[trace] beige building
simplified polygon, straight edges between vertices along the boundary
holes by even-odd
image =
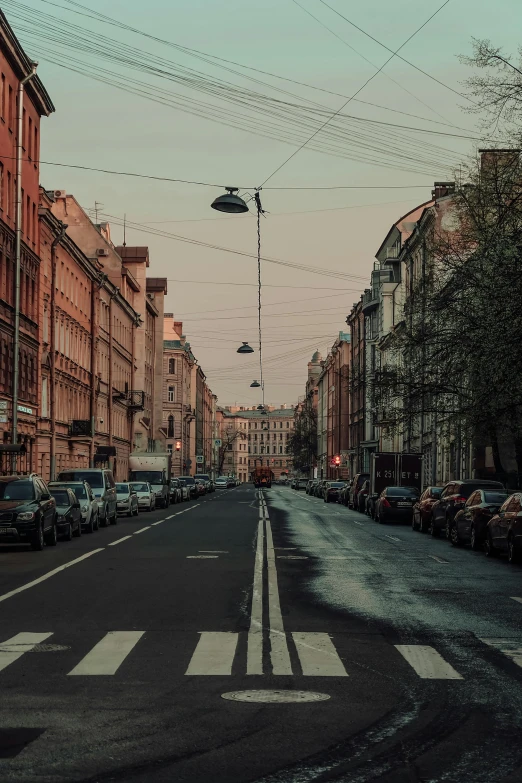
[[[291,474],[293,465],[291,456],[287,450],[289,438],[294,428],[294,407],[284,405],[278,408],[274,406],[266,406],[264,413],[255,407],[227,406],[221,409],[222,413],[221,433],[222,447],[221,459],[222,463],[221,472],[226,475],[235,475],[243,482],[249,481],[251,473],[256,466],[270,467],[277,481],[282,474]]]
[[[173,313],[166,313],[164,317],[163,344],[163,429],[166,439],[167,449],[172,453],[173,475],[193,475],[198,472],[211,474],[215,473],[214,444],[216,433],[215,418],[216,400],[206,381],[206,377],[192,352],[191,347],[183,333],[183,323],[175,320]]]

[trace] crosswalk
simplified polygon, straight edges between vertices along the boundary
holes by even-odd
[[[279,670],[261,661],[259,669],[252,669],[247,666],[246,633],[224,632],[199,632],[193,650],[179,656],[179,674],[190,677],[210,676],[229,677],[280,675],[303,677],[338,678],[357,677],[360,673],[358,666],[350,660],[350,655],[337,649],[335,640],[329,633],[311,632],[294,632],[278,634],[271,630],[271,644],[285,643],[290,652],[287,664]],[[58,663],[58,673],[71,677],[114,677],[126,664],[133,663],[136,668],[142,655],[147,659],[150,652],[142,650],[149,634],[143,631],[108,631],[70,668]],[[391,644],[381,639],[379,643],[389,644],[390,651],[387,659],[399,676],[407,672],[423,680],[464,680],[473,676],[472,660],[449,661],[436,647],[424,644]],[[68,661],[75,656],[74,646],[63,645],[63,640],[51,632],[28,632],[24,631],[0,642],[0,692],[3,678],[10,672],[25,673],[24,665],[35,666],[37,671],[39,656],[31,653],[68,650]],[[474,656],[493,649],[512,664],[522,668],[522,636],[506,638],[477,638],[470,654]]]

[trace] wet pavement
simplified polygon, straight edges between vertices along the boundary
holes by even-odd
[[[361,514],[284,487],[272,487],[259,499],[251,484],[125,521],[117,526],[40,553],[0,550],[0,781],[14,781],[149,781],[303,783],[308,781],[472,783],[512,783],[522,780],[522,568],[429,538],[404,525],[379,525]]]

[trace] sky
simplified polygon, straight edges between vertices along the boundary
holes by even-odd
[[[257,306],[257,228],[253,208],[247,216],[221,216],[209,206],[225,185],[239,186],[246,201],[262,183],[261,253],[262,261],[262,330],[265,401],[276,405],[295,403],[304,392],[307,363],[317,347],[325,356],[369,280],[375,254],[389,228],[398,218],[429,198],[433,181],[450,179],[459,162],[476,153],[478,119],[467,111],[464,82],[471,72],[457,60],[459,54],[471,54],[471,38],[487,38],[513,56],[520,42],[510,21],[520,17],[519,0],[499,0],[495,5],[467,0],[451,0],[397,53],[426,73],[395,57],[377,74],[391,53],[333,12],[334,8],[394,52],[444,3],[374,0],[358,5],[341,0],[154,0],[31,0],[3,0],[2,8],[29,55],[40,61],[38,71],[56,107],[56,113],[42,122],[41,183],[47,189],[66,189],[88,210],[97,205],[99,218],[110,222],[113,241],[121,243],[123,216],[127,218],[127,244],[150,246],[150,276],[168,278],[165,310],[184,323],[184,332],[220,404],[259,404],[262,395],[249,384],[259,377]],[[200,185],[115,175],[51,165],[58,163],[205,183]],[[96,13],[106,14],[143,34],[90,18]],[[236,353],[243,340],[257,350],[247,357]],[[183,242],[180,237],[213,245],[209,247]]]

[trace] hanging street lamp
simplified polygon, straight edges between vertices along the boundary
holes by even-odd
[[[248,212],[248,207],[245,201],[240,196],[236,195],[239,188],[231,186],[224,188],[229,192],[216,198],[211,205],[212,208],[218,211],[229,214],[238,214]]]
[[[256,380],[255,380],[250,384],[250,388],[257,388],[261,387],[261,384]]]
[[[243,354],[247,354],[255,352],[254,351],[254,350],[247,342],[243,342],[241,346],[237,349],[237,353]]]

